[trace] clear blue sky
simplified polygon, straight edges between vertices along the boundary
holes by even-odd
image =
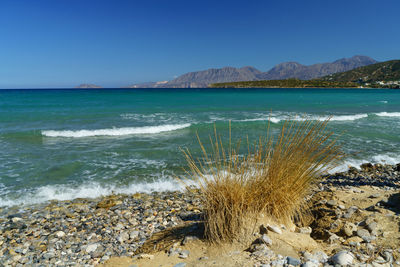
[[[263,71],[268,70],[276,64],[287,61],[297,61],[303,64],[326,62],[358,54],[370,56],[380,61],[400,58],[400,0],[350,0],[342,1],[314,0],[272,1],[263,0],[229,1],[207,0],[191,1],[161,0],[157,1],[115,0],[0,0],[0,88],[72,87],[81,83],[94,83],[109,87],[117,87],[139,82],[169,80],[186,72],[216,67],[231,66],[238,67],[251,65]]]

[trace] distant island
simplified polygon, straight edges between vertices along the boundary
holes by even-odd
[[[356,68],[349,71],[332,74],[316,79],[305,80],[295,79],[273,80],[248,81],[217,83],[210,84],[208,87],[213,88],[385,88],[400,89],[400,60],[392,60]]]
[[[96,89],[103,88],[103,87],[98,85],[92,84],[79,84],[81,85],[75,87],[73,88],[82,89]]]

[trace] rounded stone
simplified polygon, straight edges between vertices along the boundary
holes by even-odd
[[[282,230],[277,226],[273,226],[269,225],[268,224],[267,229],[278,234],[282,234]]]
[[[347,251],[340,251],[331,257],[331,262],[336,265],[336,264],[342,266],[348,265],[352,265],[354,259],[354,255],[351,253]]]
[[[260,237],[260,241],[261,241],[267,245],[270,246],[272,245],[272,241],[270,237],[266,234],[264,234]]]
[[[290,256],[287,256],[286,259],[286,261],[288,265],[299,266],[301,264],[301,260],[298,259]]]
[[[353,236],[354,232],[357,231],[357,226],[353,223],[350,222],[346,222],[343,227],[343,229],[342,229],[345,235],[349,237]]]

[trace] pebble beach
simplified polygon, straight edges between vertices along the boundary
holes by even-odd
[[[0,209],[0,263],[4,266],[93,266],[106,263],[113,257],[127,257],[133,260],[143,258],[141,247],[155,234],[178,226],[201,222],[201,207],[197,190],[181,192],[154,192],[149,194],[139,193],[128,195],[120,194],[94,198],[75,199],[68,201],[54,201],[28,206],[5,208]],[[274,253],[273,235],[281,231],[289,231],[283,226],[269,226],[269,231],[260,232],[248,250],[238,252],[248,258],[250,266],[329,266],[350,264],[356,266],[394,266],[399,264],[398,258],[400,243],[399,228],[390,230],[395,232],[392,246],[383,247],[379,240],[387,238],[387,233],[379,223],[379,217],[388,218],[395,223],[400,223],[398,197],[400,186],[400,165],[362,164],[361,169],[351,168],[348,171],[327,176],[316,188],[312,198],[312,211],[316,220],[306,227],[298,226],[295,231],[309,236],[321,244],[322,250],[314,252],[298,251],[297,257]],[[369,193],[369,189],[374,193],[366,197],[374,203],[366,207],[345,202],[344,197],[340,199],[334,194],[338,192],[352,195],[354,200],[358,194]],[[193,261],[185,263],[181,252],[186,250],[172,243],[169,250],[159,252],[175,257],[188,266],[197,266]],[[151,261],[154,256],[146,254],[147,260]],[[190,259],[190,251],[188,251],[186,257]]]

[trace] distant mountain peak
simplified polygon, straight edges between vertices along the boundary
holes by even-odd
[[[369,57],[360,55],[357,55],[350,58],[345,58],[339,59],[331,63],[319,63],[307,66],[301,64],[297,62],[287,62],[278,64],[269,71],[260,75],[260,79],[267,80],[278,80],[291,78],[295,78],[299,79],[304,80],[312,79],[322,77],[334,73],[347,71],[356,68],[376,63],[377,61]]]
[[[305,80],[322,77],[334,73],[346,71],[376,63],[377,61],[369,57],[361,55],[356,55],[349,58],[342,58],[330,63],[320,63],[307,66],[293,61],[285,62],[275,65],[273,68],[266,72],[262,72],[251,66],[246,66],[239,68],[231,67],[227,66],[222,68],[213,68],[205,70],[186,73],[166,83],[159,84],[155,83],[149,83],[146,87],[202,87],[206,87],[212,83],[234,82],[243,81],[268,80],[276,80],[294,78]],[[145,84],[141,84],[139,85],[132,85],[131,87],[145,86]]]

